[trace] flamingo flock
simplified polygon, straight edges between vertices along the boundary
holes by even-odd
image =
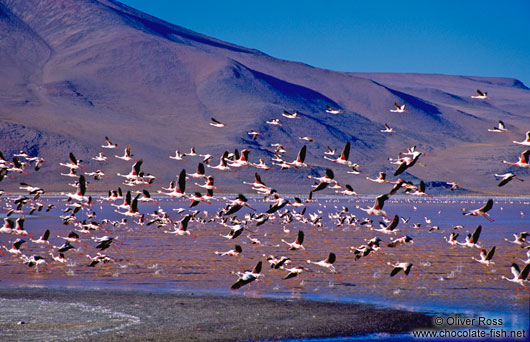
[[[100,169],[88,171],[81,160],[71,153],[59,165],[69,170],[63,176],[73,180],[74,191],[62,193],[66,201],[60,218],[64,224],[73,228],[67,237],[55,235],[48,229],[37,233],[41,235],[37,240],[24,228],[25,216],[39,214],[46,206],[40,201],[46,190],[22,181],[19,188],[27,193],[16,198],[6,197],[4,223],[0,230],[0,234],[12,235],[14,239],[2,247],[12,260],[38,271],[49,264],[64,264],[74,257],[73,253],[85,259],[85,266],[94,268],[119,262],[110,252],[122,243],[116,233],[120,227],[157,227],[156,233],[183,239],[195,239],[193,231],[198,226],[216,225],[229,230],[226,234],[218,234],[231,244],[238,242],[232,250],[212,252],[219,257],[245,258],[241,242],[246,233],[247,243],[258,248],[266,245],[267,235],[258,236],[260,226],[270,223],[282,225],[284,234],[290,235],[292,227],[299,226],[294,239],[281,239],[268,243],[287,255],[269,255],[266,259],[274,270],[284,271],[282,280],[303,278],[305,274],[319,273],[311,265],[327,270],[330,275],[339,276],[341,271],[336,269],[336,259],[365,260],[374,254],[379,259],[386,248],[414,248],[414,238],[397,232],[423,229],[420,223],[409,225],[408,220],[396,214],[390,215],[383,209],[391,197],[399,193],[409,196],[428,197],[426,183],[420,179],[417,185],[401,178],[390,180],[385,172],[380,171],[377,178],[361,177],[357,179],[392,187],[375,198],[372,207],[353,206],[366,217],[357,217],[346,206],[329,215],[336,227],[354,227],[391,236],[382,247],[383,238],[376,236],[359,246],[350,246],[350,255],[339,255],[334,251],[327,251],[327,258],[316,262],[306,258],[306,263],[287,267],[294,262],[293,254],[301,252],[310,255],[304,244],[313,229],[323,229],[323,216],[320,210],[309,212],[313,204],[312,194],[328,189],[358,201],[362,200],[350,184],[341,184],[335,178],[336,171],[355,175],[362,175],[359,164],[349,160],[351,144],[348,140],[339,156],[335,156],[336,150],[328,146],[322,157],[330,164],[321,177],[306,175],[316,183],[307,187],[308,197],[304,200],[283,195],[266,183],[258,172],[254,172],[254,180],[242,182],[269,204],[267,209],[261,212],[252,207],[244,193],[234,196],[218,194],[222,186],[215,183],[215,176],[208,171],[233,172],[240,168],[256,168],[265,172],[274,166],[280,169],[311,170],[316,165],[307,160],[308,148],[305,144],[298,152],[296,159],[288,161],[285,148],[276,143],[271,162],[260,159],[258,164],[251,161],[251,146],[233,152],[225,151],[220,157],[217,166],[213,161],[218,158],[210,154],[200,154],[192,147],[189,153],[183,153],[178,149],[168,157],[178,162],[196,157],[197,165],[195,172],[189,173],[183,168],[167,187],[160,187],[156,194],[163,198],[189,200],[189,208],[180,208],[174,213],[168,213],[160,206],[150,214],[141,208],[146,203],[157,207],[157,201],[147,189],[157,184],[158,177],[144,171],[143,159],[133,159],[131,144],[126,145],[122,154],[115,154],[113,159],[100,152],[95,156],[85,157],[104,165],[116,160],[130,163],[129,173],[115,175],[123,178],[122,186],[133,188],[124,193],[121,188],[108,190],[108,196],[89,195],[87,191],[92,181],[101,182],[110,175]],[[8,161],[0,152],[0,181],[7,178],[24,178],[32,164],[36,173],[47,163],[40,155],[33,157],[22,151]],[[459,234],[454,231],[446,241],[454,248],[475,248],[481,250],[479,259],[472,258],[487,267],[491,267],[496,245],[488,250],[477,243],[483,228],[480,224],[463,242],[458,240]],[[425,154],[413,146],[389,161],[395,168],[393,177],[406,177]],[[230,272],[237,277],[229,288],[235,290],[262,280],[265,276],[261,260],[257,260],[253,269]],[[413,266],[410,261],[388,260],[385,264],[387,277],[408,276]],[[481,216],[490,222],[495,221],[488,213],[494,206],[493,198],[476,209],[461,209],[464,216]],[[528,265],[521,270],[515,263],[510,267],[514,278],[501,277],[526,289]],[[266,121],[267,125],[282,126],[304,119],[304,113],[283,111],[284,124],[277,118]],[[123,216],[121,222],[98,216],[93,207],[114,206],[114,212]],[[500,163],[529,169],[529,150],[522,152],[518,162],[504,161]],[[194,208],[208,206],[213,202],[225,204],[213,217]],[[527,232],[521,232],[512,242],[522,249],[530,249]],[[494,176],[502,179],[498,186],[506,186],[512,180],[524,181],[511,172]],[[26,255],[23,250],[30,244],[41,247],[39,254]],[[210,129],[225,129],[229,126],[211,117]],[[396,101],[391,112],[412,114]],[[326,106],[325,113],[343,116],[344,110]],[[200,191],[187,191],[190,179],[197,179]],[[119,149],[119,145],[105,137],[104,149]],[[490,132],[511,133],[500,120],[499,125]],[[426,218],[428,232],[440,230]],[[255,140],[259,139],[262,133],[252,130],[247,133]],[[477,91],[476,99],[490,99],[485,92]],[[513,143],[530,146],[530,130],[525,141]],[[387,124],[380,133],[395,133]],[[373,221],[374,217],[380,217],[379,228],[374,228]],[[51,204],[45,211],[60,210]],[[448,182],[452,191],[458,184]],[[314,141],[309,137],[299,137],[308,142]],[[323,243],[319,252],[327,246]]]

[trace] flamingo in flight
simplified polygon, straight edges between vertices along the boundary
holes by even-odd
[[[511,279],[501,275],[501,279],[505,279],[506,280],[520,285],[530,292],[526,286],[525,286],[524,282],[528,276],[528,275],[530,271],[530,264],[527,264],[522,271],[521,271],[519,267],[516,263],[512,263],[511,270],[513,277]]]
[[[511,131],[507,130],[503,121],[499,120],[498,122],[498,126],[491,128],[493,129],[488,129],[488,132],[507,133],[512,133]]]
[[[284,110],[282,114],[282,116],[283,116],[290,119],[301,119],[301,118],[298,111],[293,112],[295,113],[291,113],[289,112]]]
[[[100,146],[103,148],[112,149],[117,148],[118,146],[117,144],[113,144],[109,138],[108,136],[105,136],[106,143],[108,144]]]
[[[286,264],[291,262],[291,259],[288,257],[282,256],[278,258],[271,255],[267,258],[267,260],[270,264],[270,267],[274,269],[278,269],[283,267]]]
[[[310,175],[306,176],[309,178],[315,179],[319,181],[319,183],[312,191],[312,192],[319,191],[324,189],[330,184],[337,184],[337,183],[334,179],[334,174],[332,170],[330,169],[326,169],[325,174],[324,176],[320,177],[314,177]]]
[[[514,179],[516,179],[520,181],[525,181],[522,179],[517,177],[515,174],[511,173],[508,173],[504,174],[494,174],[495,177],[502,178],[502,180],[498,183],[498,187],[501,187],[505,185],[509,182]]]
[[[385,128],[384,130],[380,130],[380,132],[387,133],[394,133],[397,132],[386,123],[384,124]]]
[[[228,127],[228,126],[220,122],[214,118],[212,116],[211,121],[209,124],[212,126],[220,128],[224,127]]]
[[[338,114],[342,114],[343,112],[343,110],[335,109],[331,107],[328,105],[326,105],[326,112],[328,113],[337,115]]]
[[[124,149],[124,153],[123,156],[121,156],[115,155],[115,157],[122,160],[129,161],[133,160],[132,157],[133,155],[131,153],[131,146],[129,145]]]
[[[490,260],[492,259],[495,252],[496,247],[494,246],[490,249],[489,253],[486,249],[481,249],[480,258],[481,259],[471,258],[474,260],[487,266],[489,266],[495,263]]]
[[[393,267],[393,268],[390,274],[391,277],[397,275],[402,269],[404,273],[406,275],[408,275],[413,265],[412,263],[408,262],[400,262],[402,263],[393,264],[389,263],[387,264]]]
[[[402,113],[407,112],[409,111],[404,108],[406,108],[406,104],[400,105],[396,102],[394,104],[395,109],[391,109],[390,112]]]
[[[343,149],[341,154],[340,157],[336,158],[337,159],[332,159],[326,156],[323,158],[339,164],[344,165],[351,166],[351,162],[349,161],[348,160],[351,146],[350,142],[347,142]]]
[[[185,158],[186,154],[181,153],[180,150],[177,149],[174,156],[169,156],[170,159],[179,160],[184,160],[184,156]]]
[[[238,279],[231,287],[232,290],[236,290],[240,288],[245,285],[252,283],[252,282],[257,280],[262,276],[261,271],[262,265],[262,261],[259,261],[256,265],[252,271],[248,271],[240,272],[237,273],[238,277]]]
[[[217,255],[224,256],[237,256],[241,255],[242,251],[243,251],[241,246],[239,245],[235,245],[235,248],[231,250],[224,252],[215,251],[216,256]]]
[[[404,172],[408,169],[415,165],[418,159],[422,154],[422,153],[423,152],[413,151],[410,157],[405,157],[400,160],[400,163],[398,167],[394,173],[394,176],[397,176]]]
[[[334,264],[336,260],[336,256],[335,253],[331,252],[330,252],[327,258],[323,260],[316,262],[312,262],[311,260],[307,260],[307,263],[311,263],[328,269],[332,273],[336,273],[336,271],[333,264]]]
[[[261,135],[263,134],[254,130],[252,130],[249,132],[246,133],[252,137],[252,140],[257,140],[257,138],[260,134]]]
[[[484,92],[478,89],[476,91],[477,95],[471,96],[471,98],[480,99],[485,99],[492,100],[488,97],[487,92]]]
[[[384,194],[377,197],[373,206],[369,208],[361,208],[358,206],[355,207],[359,209],[366,212],[369,215],[383,216],[387,217],[388,216],[386,212],[383,209],[384,204],[386,200],[388,200],[389,196],[388,194]]]
[[[290,250],[296,250],[301,249],[305,251],[305,249],[303,245],[304,237],[304,233],[301,229],[300,231],[299,229],[297,237],[295,241],[291,243],[286,241],[282,239],[281,241],[288,245]],[[306,253],[307,255],[307,250]]]
[[[100,153],[95,157],[90,158],[92,159],[92,160],[104,162],[108,160],[108,156],[107,158],[102,152],[98,152]]]
[[[470,216],[468,215],[475,216],[481,216],[485,218],[491,222],[495,220],[491,219],[487,213],[493,206],[493,201],[492,199],[488,199],[487,203],[482,207],[481,208],[470,211],[469,211],[464,208],[462,210],[465,212],[461,213],[465,216]]]
[[[526,139],[522,141],[518,142],[517,141],[513,141],[513,143],[526,146],[530,146],[530,131],[527,131],[525,135],[526,135]]]
[[[482,249],[483,248],[479,245],[478,244],[478,240],[480,236],[482,228],[481,224],[480,226],[479,224],[472,234],[468,234],[465,239],[465,243],[462,243],[456,242],[460,245],[465,247],[469,247]]]
[[[520,167],[525,168],[530,168],[529,158],[530,156],[530,149],[522,152],[520,156],[518,161],[514,163],[513,162],[509,162],[505,160],[502,161],[503,163]]]

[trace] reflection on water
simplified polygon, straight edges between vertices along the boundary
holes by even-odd
[[[190,236],[180,236],[162,233],[166,229],[132,223],[114,228],[111,224],[91,236],[112,235],[119,242],[104,252],[117,262],[89,267],[88,255],[94,256],[96,243],[85,234],[81,237],[87,248],[73,242],[77,249],[66,252],[67,264],[52,262],[47,247],[28,242],[22,247],[25,255],[39,254],[48,258],[48,264],[39,269],[29,268],[9,253],[0,258],[0,277],[3,286],[44,286],[137,289],[156,291],[201,291],[230,294],[230,286],[237,278],[235,272],[252,268],[260,260],[264,261],[263,281],[251,285],[248,296],[302,297],[317,300],[372,303],[399,308],[486,315],[492,318],[506,317],[512,326],[527,326],[529,293],[525,290],[517,291],[518,286],[501,279],[501,275],[511,277],[510,266],[513,262],[523,265],[521,259],[526,259],[525,250],[503,239],[513,240],[512,234],[529,230],[530,209],[526,201],[496,201],[489,215],[496,220],[491,223],[480,217],[463,216],[460,208],[476,209],[486,202],[482,199],[462,201],[431,201],[389,200],[385,207],[388,214],[411,218],[407,225],[400,223],[398,237],[405,234],[414,238],[414,244],[392,248],[385,247],[391,236],[370,230],[366,225],[338,225],[329,215],[347,206],[350,214],[364,219],[365,213],[355,208],[371,206],[373,200],[355,201],[328,199],[308,204],[307,214],[321,212],[323,227],[315,227],[295,221],[288,226],[280,224],[278,216],[257,228],[253,222],[235,241],[222,238],[230,230],[216,222],[204,223],[190,222]],[[65,236],[73,229],[72,225],[64,225],[58,217],[65,204],[63,199],[47,198],[45,204],[56,203],[58,208],[48,213],[39,213],[26,219],[26,230],[37,237],[48,228],[52,231],[50,241],[57,246],[64,242],[55,236]],[[464,225],[459,230],[461,242],[479,223],[483,227],[479,242],[487,249],[495,245],[494,265],[487,267],[473,260],[479,257],[479,250],[448,245],[444,240],[453,230],[453,225]],[[308,270],[293,280],[283,280],[288,271],[270,269],[265,260],[269,255],[290,257],[292,266],[304,266]],[[375,236],[383,240],[381,251],[356,261],[349,247],[362,245]],[[189,206],[189,201],[160,199],[159,205],[176,221],[188,212],[178,214],[174,209]],[[98,219],[122,220],[107,203],[98,204],[90,209],[96,212]],[[290,251],[281,240],[294,241],[299,228],[304,231],[307,254],[300,250]],[[339,274],[332,274],[326,269],[306,262],[325,259],[330,251],[337,255],[335,266]],[[407,277],[400,273],[391,279],[389,263],[410,262],[415,266]],[[197,208],[203,212],[199,216],[212,218],[224,203],[200,204]],[[214,254],[232,249],[236,243],[243,247],[242,257],[222,256]],[[256,199],[249,202],[260,213],[268,209],[268,204]],[[0,234],[0,244],[7,247],[17,237],[9,234]],[[140,204],[140,212],[151,213],[159,207],[153,204]],[[439,226],[438,230],[429,231],[424,218],[431,219],[431,226]],[[243,208],[237,215],[241,218],[252,211]],[[252,244],[247,235],[260,240],[260,245]],[[414,223],[423,223],[419,229],[412,228]],[[379,217],[374,217],[374,227],[378,226]],[[244,294],[245,287],[236,293]],[[87,214],[78,214],[80,220]]]

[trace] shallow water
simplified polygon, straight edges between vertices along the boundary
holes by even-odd
[[[530,294],[526,290],[518,291],[516,285],[501,279],[502,275],[511,277],[510,266],[513,261],[523,266],[521,259],[526,259],[525,250],[503,239],[513,240],[512,234],[529,230],[530,205],[524,200],[497,200],[489,215],[496,220],[491,223],[481,217],[462,216],[461,208],[475,209],[483,205],[486,199],[420,201],[405,199],[387,201],[385,208],[388,214],[411,218],[407,225],[399,223],[397,237],[405,234],[414,238],[415,244],[393,248],[385,247],[391,236],[371,230],[365,226],[336,225],[328,216],[345,206],[360,219],[367,216],[354,206],[370,207],[374,199],[353,201],[329,199],[308,204],[307,214],[322,211],[323,224],[320,228],[295,221],[287,226],[281,225],[278,218],[258,227],[253,224],[235,241],[222,238],[230,230],[217,223],[190,223],[191,236],[178,236],[162,233],[166,228],[137,225],[130,220],[128,225],[115,228],[108,224],[104,230],[95,232],[91,236],[113,235],[120,242],[103,252],[117,261],[89,268],[87,255],[96,255],[95,243],[89,236],[81,235],[86,248],[74,243],[78,250],[65,253],[69,263],[64,265],[53,262],[49,257],[49,248],[29,242],[22,246],[25,255],[40,254],[49,261],[37,271],[22,264],[19,259],[8,254],[0,259],[0,284],[5,287],[115,288],[165,292],[192,291],[223,294],[238,294],[258,297],[263,296],[375,304],[379,306],[424,311],[434,314],[464,314],[472,317],[503,318],[505,329],[527,328],[528,324]],[[48,228],[52,231],[50,240],[55,246],[64,243],[57,235],[65,236],[74,228],[63,224],[59,217],[66,201],[55,198],[44,198],[45,205],[55,203],[58,208],[48,213],[38,213],[26,219],[26,230],[37,237]],[[489,268],[471,259],[479,257],[479,249],[448,246],[443,237],[453,232],[452,225],[461,224],[459,241],[481,224],[483,228],[479,243],[488,249],[495,244],[494,265]],[[231,292],[230,285],[238,279],[234,272],[252,268],[261,259],[264,263],[262,282]],[[293,280],[283,280],[286,270],[271,270],[265,260],[269,254],[277,256],[284,255],[292,259],[291,267],[301,265],[309,269]],[[382,251],[356,261],[349,247],[361,245],[377,235],[384,241]],[[189,201],[159,199],[159,205],[176,221],[187,213],[178,214],[172,209],[188,207]],[[122,216],[106,203],[91,207],[98,219],[122,220]],[[339,274],[332,274],[326,269],[307,263],[308,259],[315,261],[324,259],[330,251],[337,255],[335,266]],[[304,245],[307,251],[290,251],[281,239],[293,242],[299,229],[305,232]],[[388,276],[393,268],[386,263],[413,262],[413,268],[409,275]],[[225,203],[215,201],[212,205],[200,204],[197,208],[212,217]],[[242,245],[243,253],[240,257],[219,256],[214,252],[232,250],[236,243]],[[249,203],[259,212],[264,212],[269,204],[253,198]],[[0,245],[7,246],[17,238],[10,234],[0,234]],[[140,212],[149,213],[158,208],[156,204],[140,204]],[[423,217],[429,218],[441,229],[429,232]],[[262,245],[252,245],[247,235],[258,238]],[[244,208],[237,215],[241,218],[251,210]],[[411,228],[413,223],[423,223],[420,229]],[[375,227],[380,218],[373,217]],[[79,213],[78,218],[82,219],[86,215]]]

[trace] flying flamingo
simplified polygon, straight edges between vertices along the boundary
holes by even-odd
[[[399,113],[407,112],[409,111],[404,108],[406,108],[406,104],[401,105],[401,107],[396,101],[394,104],[395,109],[391,109],[390,112],[394,112]]]
[[[530,146],[530,131],[527,131],[526,134],[526,139],[520,142],[514,141],[513,142],[513,143],[526,146]]]
[[[481,216],[485,218],[491,222],[495,220],[491,219],[487,213],[493,206],[493,201],[492,199],[488,199],[487,203],[482,207],[481,208],[470,211],[469,211],[464,208],[462,208],[463,213],[461,213],[465,216],[470,216],[468,215],[475,216]]]
[[[520,181],[525,181],[522,179],[517,177],[515,174],[511,173],[507,173],[505,174],[494,174],[495,177],[502,178],[502,180],[498,183],[498,187],[501,187],[505,185],[513,179],[516,179]]]
[[[477,94],[478,95],[472,96],[471,97],[471,98],[480,99],[485,99],[492,100],[488,97],[487,92],[484,92],[478,89],[476,90]]]
[[[520,167],[525,168],[530,168],[529,160],[530,154],[530,149],[522,152],[520,156],[518,161],[514,163],[513,162],[509,162],[505,160],[502,161],[503,163]]]

